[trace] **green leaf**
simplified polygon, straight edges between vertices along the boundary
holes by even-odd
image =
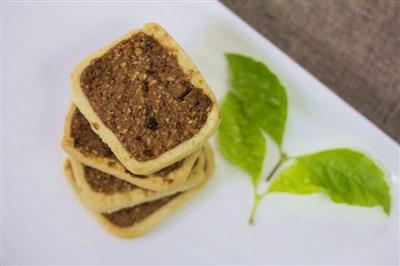
[[[228,93],[221,108],[221,124],[218,132],[219,148],[223,155],[231,162],[245,171],[252,176],[253,184],[257,186],[260,176],[266,150],[265,145],[265,141],[259,129],[255,125],[251,123],[243,109],[242,102],[231,92]]]
[[[264,130],[280,145],[281,145],[285,128],[288,104],[285,89],[280,83],[278,79],[263,63],[256,61],[251,58],[237,54],[225,54],[228,62],[231,79],[231,83],[237,94],[243,102],[247,113],[251,120]]]
[[[389,187],[384,178],[384,174],[378,166],[364,154],[347,149],[333,149],[299,157],[295,162],[280,173],[269,188],[268,192],[285,192],[297,194],[307,194],[321,192],[327,193],[334,202],[370,207],[378,205],[383,207],[384,211],[390,215],[391,203]]]
[[[285,169],[279,175],[273,182],[269,188],[267,192],[286,192],[296,194],[308,194],[322,192],[327,192],[323,187],[318,185],[318,178],[313,175],[307,168],[298,162],[295,162],[289,166]]]

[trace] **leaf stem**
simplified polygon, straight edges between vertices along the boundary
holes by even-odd
[[[270,181],[272,177],[273,177],[276,172],[284,162],[286,162],[289,158],[285,153],[281,151],[280,158],[278,162],[267,177],[266,180],[266,182]]]
[[[254,193],[253,203],[250,215],[249,222],[252,226],[254,224],[254,220],[257,209],[262,198],[261,194],[260,196],[255,190]]]
[[[258,194],[257,190],[258,186],[258,184],[253,183],[254,187],[254,192],[253,203],[249,219],[249,223],[252,225],[254,224],[255,216],[260,202],[267,193],[267,191],[261,194]],[[270,173],[267,177],[266,180],[267,182],[272,179],[277,170],[281,167],[283,163],[290,159],[291,159],[287,154],[281,151],[280,152],[280,158],[279,160]]]

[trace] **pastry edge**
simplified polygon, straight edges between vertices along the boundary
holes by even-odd
[[[176,193],[188,190],[199,184],[204,180],[205,174],[204,166],[205,160],[205,155],[201,154],[197,165],[192,170],[186,182],[181,186],[171,191],[163,192],[150,191],[142,188],[136,188],[131,191],[116,193],[109,195],[99,192],[93,191],[90,186],[86,181],[84,177],[84,172],[83,165],[79,162],[72,158],[67,158],[70,162],[72,173],[74,177],[76,188],[80,190],[80,196],[84,204],[91,210],[95,212],[106,213],[117,211],[117,210],[156,200]]]
[[[176,189],[180,186],[185,183],[195,162],[201,151],[196,151],[184,158],[181,166],[164,177],[158,176],[154,173],[147,176],[138,176],[132,173],[125,172],[124,166],[114,159],[110,159],[103,157],[98,157],[84,154],[74,147],[73,140],[71,136],[71,124],[73,115],[77,107],[72,103],[68,111],[65,120],[64,133],[61,143],[61,145],[64,151],[73,158],[86,165],[94,168],[114,176],[118,178],[138,186],[154,191],[163,192],[172,191]],[[168,183],[167,179],[172,181]]]
[[[195,151],[201,148],[215,132],[219,124],[219,115],[217,102],[213,93],[198,70],[189,57],[171,35],[160,26],[154,23],[148,23],[142,28],[130,31],[104,47],[87,57],[76,66],[71,76],[71,88],[74,101],[79,109],[89,122],[92,128],[110,148],[122,164],[130,171],[135,174],[146,175],[155,172],[184,158]],[[202,90],[211,100],[213,104],[211,110],[209,111],[207,121],[199,131],[194,136],[162,154],[156,158],[142,162],[132,158],[128,151],[122,145],[115,135],[99,118],[91,106],[86,96],[83,92],[80,85],[80,79],[82,71],[88,66],[93,59],[104,55],[107,51],[118,43],[138,32],[143,32],[154,37],[164,46],[176,52],[178,63],[186,74],[190,74],[191,78],[191,83]],[[97,125],[97,129],[93,127],[93,123]]]
[[[128,227],[120,227],[116,226],[111,223],[99,213],[91,212],[99,222],[108,232],[117,237],[125,239],[130,239],[138,237],[148,232],[176,209],[182,205],[189,200],[189,199],[202,190],[202,189],[207,183],[211,177],[214,169],[214,164],[211,150],[209,150],[206,160],[209,166],[213,166],[206,169],[207,174],[204,180],[200,185],[185,192],[173,199],[165,205],[142,221],[138,223]],[[80,194],[75,185],[74,181],[71,167],[68,161],[66,159],[64,166],[64,170],[69,184],[70,184],[74,191],[80,199],[82,201]]]

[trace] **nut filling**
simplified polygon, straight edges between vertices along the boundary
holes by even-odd
[[[119,227],[127,227],[135,224],[140,222],[155,212],[176,197],[181,193],[178,193],[173,195],[169,196],[150,202],[144,203],[131,207],[119,210],[115,212],[109,213],[103,213],[102,215],[110,222]]]
[[[205,123],[212,106],[212,101],[200,88],[193,86],[190,82],[190,76],[184,73],[178,62],[173,50],[165,48],[154,38],[143,33],[136,33],[129,38],[120,42],[102,56],[93,60],[87,68],[82,72],[80,82],[82,89],[94,111],[100,119],[116,136],[124,148],[138,161],[144,161],[155,158],[195,135]]]
[[[73,140],[74,147],[81,151],[84,155],[92,155],[104,157],[109,158],[116,158],[115,156],[109,148],[91,128],[88,121],[85,118],[79,111],[80,110],[76,109],[72,117],[71,122],[71,137]]]
[[[76,109],[72,117],[71,122],[71,138],[73,139],[74,147],[81,151],[83,154],[88,155],[99,156],[111,159],[118,160],[109,148],[92,129],[89,124],[89,123],[78,109]],[[158,176],[165,177],[170,173],[179,168],[183,163],[183,159],[165,168],[160,170],[153,174]],[[145,178],[147,176],[136,176]],[[126,171],[128,174],[129,172],[127,169]]]
[[[93,191],[102,193],[107,194],[121,193],[130,191],[139,188],[132,184],[100,171],[95,169],[88,166],[84,166],[84,176],[87,182],[93,190]]]

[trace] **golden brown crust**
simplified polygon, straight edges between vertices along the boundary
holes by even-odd
[[[217,104],[213,94],[200,73],[183,50],[162,27],[153,23],[145,25],[143,28],[129,32],[103,48],[94,53],[82,61],[74,70],[71,77],[71,87],[74,101],[82,113],[90,123],[93,129],[110,148],[124,166],[133,173],[137,174],[146,175],[155,172],[184,158],[200,148],[214,133],[217,128],[219,121],[219,114]],[[80,85],[80,79],[82,71],[88,66],[93,59],[101,56],[106,53],[109,49],[121,41],[128,38],[139,31],[151,36],[158,40],[164,46],[175,52],[179,63],[185,73],[191,77],[191,82],[194,86],[198,87],[210,98],[213,103],[206,122],[199,132],[191,138],[156,158],[142,162],[132,158],[113,133],[100,119],[96,114],[92,108]]]
[[[146,176],[141,176],[133,174],[126,170],[124,166],[116,159],[112,158],[91,155],[82,152],[74,146],[74,141],[71,135],[71,128],[72,118],[76,109],[76,105],[72,104],[67,114],[65,122],[64,135],[61,144],[65,152],[66,152],[74,159],[84,164],[109,174],[133,184],[150,190],[162,192],[172,191],[184,184],[188,177],[195,161],[199,155],[199,150],[193,153],[184,159],[182,165],[165,176],[157,175],[157,173]]]
[[[199,184],[204,178],[204,170],[205,155],[201,154],[196,165],[192,170],[188,179],[183,185],[173,190],[165,192],[156,192],[137,187],[130,191],[107,194],[94,191],[85,178],[84,165],[72,158],[69,158],[76,186],[80,191],[81,198],[82,200],[88,208],[95,212],[111,212],[143,203],[155,200],[163,197],[190,189]]]
[[[93,212],[94,215],[104,228],[112,234],[118,237],[127,239],[132,238],[138,237],[144,234],[149,231],[177,208],[182,205],[203,188],[212,174],[213,167],[214,163],[213,160],[212,151],[209,149],[206,153],[207,169],[205,169],[207,174],[204,180],[201,184],[194,188],[180,194],[170,201],[165,205],[146,218],[140,222],[131,226],[127,227],[119,227],[113,224],[108,220],[100,213]],[[81,194],[79,189],[75,184],[75,182],[72,171],[72,167],[67,159],[64,169],[67,177],[67,179],[77,195],[81,198]]]

